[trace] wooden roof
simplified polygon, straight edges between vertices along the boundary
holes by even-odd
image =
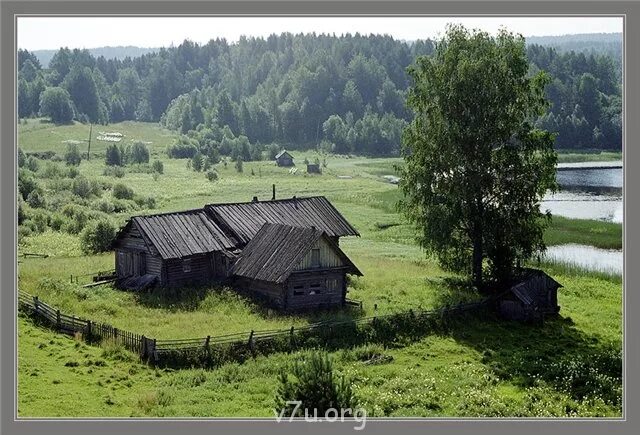
[[[278,159],[284,156],[284,155],[288,155],[291,158],[293,158],[293,156],[285,150],[281,150],[275,157],[275,159]]]
[[[527,305],[536,305],[545,304],[547,292],[551,289],[557,289],[563,286],[541,270],[531,269],[527,269],[525,275],[521,281],[513,286],[509,290],[521,301]]]
[[[320,238],[324,238],[341,258],[351,274],[363,275],[337,245],[329,238],[323,230],[316,228],[304,228],[278,224],[265,223],[254,237],[242,251],[232,268],[232,274],[242,277],[270,282],[282,283],[286,280],[297,265]]]
[[[205,210],[211,214],[218,225],[242,244],[246,244],[255,236],[265,223],[274,223],[305,228],[317,227],[331,237],[352,236],[359,236],[357,230],[351,226],[335,207],[323,196],[316,197],[298,198],[240,203],[206,205]]]
[[[229,237],[212,221],[203,209],[152,215],[132,217],[131,222],[137,226],[146,242],[153,245],[163,259],[181,258],[216,251],[222,251],[235,248],[236,241]]]

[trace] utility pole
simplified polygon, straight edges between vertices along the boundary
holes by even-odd
[[[90,149],[92,133],[92,124],[90,124],[90,130],[88,142],[87,160],[90,160]]]

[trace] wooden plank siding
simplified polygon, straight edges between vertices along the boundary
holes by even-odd
[[[312,245],[310,249],[304,257],[294,268],[295,271],[300,270],[320,268],[332,268],[344,266],[347,266],[341,257],[337,255],[333,247],[331,247],[324,239],[320,239]],[[318,259],[318,263],[314,265],[313,253],[313,249],[317,249],[319,253]]]

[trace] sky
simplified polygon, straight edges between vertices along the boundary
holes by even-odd
[[[399,40],[433,39],[443,35],[447,23],[460,23],[470,28],[478,28],[494,34],[502,27],[525,36],[545,36],[584,33],[604,33],[623,32],[623,21],[622,17],[18,17],[17,29],[18,35],[18,48],[30,50],[55,49],[65,46],[71,48],[94,48],[108,46],[166,47],[179,44],[187,39],[197,43],[205,43],[214,38],[225,38],[230,42],[236,42],[241,35],[263,37],[273,33],[323,33],[340,35],[344,33],[379,34],[388,34]]]

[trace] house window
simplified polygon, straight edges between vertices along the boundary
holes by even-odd
[[[298,285],[293,287],[293,295],[296,296],[303,296],[305,292],[304,291],[304,286],[302,285]]]
[[[314,248],[311,253],[311,263],[312,267],[320,267],[320,249]]]
[[[184,259],[182,263],[184,273],[188,273],[191,272],[191,259]]]
[[[321,292],[321,284],[319,283],[311,283],[309,286],[310,291],[309,294],[312,295],[320,294]]]

